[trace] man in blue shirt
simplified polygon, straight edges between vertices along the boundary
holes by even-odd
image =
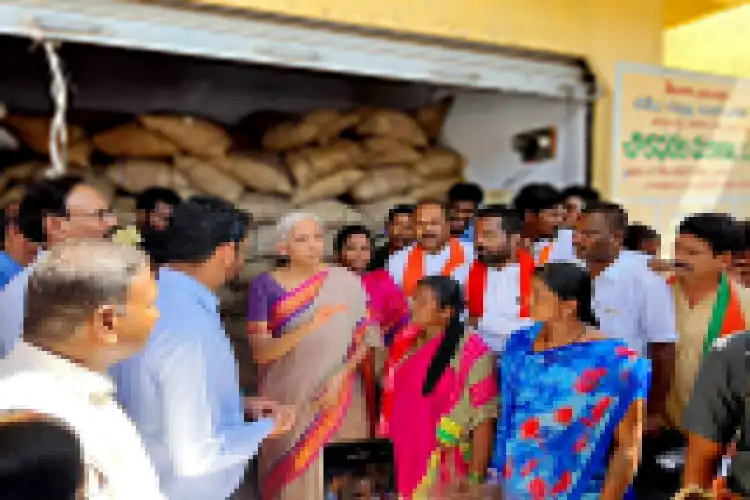
[[[161,313],[146,349],[140,354],[113,368],[111,372],[117,384],[120,402],[137,427],[155,464],[163,490],[170,500],[216,500],[249,498],[243,479],[248,461],[257,453],[260,443],[270,435],[288,431],[294,423],[293,409],[253,398],[243,398],[240,391],[237,366],[232,347],[221,322],[216,291],[236,274],[243,265],[248,246],[249,217],[225,202],[212,197],[198,197],[176,207],[166,233],[164,253],[167,263],[159,269],[157,305]],[[246,413],[257,422],[245,422]]]
[[[60,178],[42,181],[31,188],[20,203],[17,220],[20,233],[28,240],[39,245],[45,249],[50,249],[57,245],[70,239],[100,240],[109,236],[116,222],[116,218],[108,200],[79,176],[64,176]],[[0,358],[6,357],[22,333],[26,289],[29,275],[34,266],[33,261],[0,291]],[[35,258],[35,262],[44,255],[41,251]]]
[[[461,241],[473,244],[474,220],[479,207],[482,203],[484,197],[483,192],[480,186],[474,183],[457,183],[448,191],[449,211],[451,234],[454,237],[458,237]]]
[[[2,213],[2,225],[4,232],[3,250],[0,254],[0,289],[4,288],[14,277],[22,271],[24,267],[32,262],[38,251],[38,245],[32,242],[22,235],[19,229],[17,220],[18,208],[18,204],[14,203],[6,207]]]

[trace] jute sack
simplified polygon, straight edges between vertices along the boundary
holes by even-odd
[[[173,142],[184,151],[200,157],[213,157],[225,155],[231,146],[231,137],[224,128],[199,118],[188,116],[147,115],[138,117],[139,122],[148,129],[159,133]]]
[[[14,131],[22,143],[26,144],[32,151],[44,155],[49,155],[49,138],[51,123],[49,118],[40,116],[9,115],[5,120],[6,124]],[[90,166],[90,157],[93,151],[93,146],[86,138],[84,129],[77,125],[67,123],[66,128],[68,136],[67,153],[68,163],[72,165]]]
[[[207,194],[220,197],[231,203],[236,203],[240,199],[244,192],[244,186],[237,181],[231,176],[225,173],[213,166],[205,160],[196,157],[180,156],[174,159],[175,168],[184,174],[194,188],[202,191]]]
[[[253,255],[264,257],[274,257],[277,253],[277,236],[275,224],[265,224],[257,227],[254,232],[255,234],[251,238],[251,242],[254,243],[254,250]]]
[[[360,120],[360,116],[356,113],[352,112],[346,113],[337,112],[336,116],[331,118],[330,120],[321,125],[316,135],[316,140],[319,145],[324,146],[330,145],[345,131],[355,126]]]
[[[0,207],[7,207],[9,204],[20,203],[25,195],[27,191],[26,187],[22,185],[17,185],[4,192],[0,198]]]
[[[417,110],[414,114],[415,118],[418,123],[425,132],[428,138],[431,142],[435,142],[439,137],[444,125],[448,113],[453,103],[453,97],[448,97]]]
[[[444,179],[443,179],[426,183],[412,190],[407,195],[417,201],[431,200],[446,201],[448,192],[453,185],[463,181],[460,176]]]
[[[460,174],[463,169],[465,162],[463,158],[457,153],[451,150],[444,148],[434,148],[426,151],[424,157],[414,165],[414,170],[423,177],[433,179],[444,177],[454,177]]]
[[[180,149],[175,143],[158,133],[142,127],[136,123],[129,123],[97,134],[91,139],[99,151],[113,157],[167,158],[179,153]]]
[[[49,117],[37,116],[9,115],[4,120],[7,125],[16,132],[18,138],[32,150],[38,153],[47,155],[49,152],[49,137],[51,125]],[[82,127],[72,124],[67,124],[68,146],[85,138],[85,132]]]
[[[329,199],[305,205],[298,210],[314,214],[326,228],[330,229],[332,228],[337,229],[343,226],[353,224],[361,224],[363,220],[362,214],[350,206],[337,200],[333,200]]]
[[[329,109],[321,109],[313,111],[302,118],[298,120],[286,122],[272,126],[266,131],[261,142],[264,149],[275,151],[287,151],[300,148],[313,143],[328,136],[330,132],[325,132],[325,127],[340,117],[339,112]]]
[[[348,191],[364,177],[365,173],[362,171],[354,169],[340,171],[316,181],[310,185],[301,187],[294,195],[292,202],[296,206],[327,198],[334,198],[342,195]]]
[[[405,195],[397,195],[377,201],[371,203],[358,205],[358,209],[366,220],[368,225],[375,230],[381,230],[388,217],[389,211],[397,205],[411,205],[415,204],[415,199]]]
[[[366,140],[362,143],[362,148],[364,152],[365,163],[371,167],[376,167],[386,165],[410,165],[418,162],[423,156],[411,146],[402,142],[397,139],[388,137],[374,137]]]
[[[396,110],[384,109],[372,113],[359,123],[356,128],[357,133],[364,136],[371,136],[388,137],[398,139],[405,143],[420,147],[428,146],[428,140],[427,136],[415,119],[405,113]]]
[[[333,173],[342,169],[355,167],[359,165],[360,158],[358,146],[350,141],[340,141],[329,147],[307,148],[287,155],[287,165],[298,186],[304,186],[315,180]]]
[[[118,161],[107,167],[105,174],[108,179],[126,191],[136,194],[150,187],[162,187],[176,190],[189,187],[189,183],[185,175],[177,171],[169,164],[165,162],[151,160],[130,159]]]
[[[254,222],[263,223],[275,223],[293,208],[288,199],[282,197],[250,192],[244,194],[237,204],[237,208],[245,211],[251,214]]]
[[[380,169],[368,171],[366,175],[351,189],[350,193],[353,199],[359,203],[369,203],[386,197],[405,192],[419,184],[422,179],[408,167],[388,167]]]
[[[0,191],[4,190],[7,185],[12,182],[19,182],[34,181],[41,177],[43,172],[48,166],[42,163],[36,162],[26,162],[4,168],[0,173]]]
[[[89,167],[91,154],[93,153],[94,147],[92,143],[87,139],[82,139],[70,144],[67,154],[68,164]]]
[[[290,195],[293,191],[291,182],[285,170],[281,165],[277,155],[269,153],[256,153],[258,154],[235,155],[211,159],[211,164],[249,188],[264,193],[273,194]]]

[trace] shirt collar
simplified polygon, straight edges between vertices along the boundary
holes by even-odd
[[[620,252],[612,263],[603,270],[599,276],[600,277],[606,280],[616,280],[625,268],[628,261],[628,255],[625,254],[624,251],[620,251]]]
[[[159,293],[163,293],[162,290],[166,290],[169,294],[177,291],[192,296],[203,308],[212,313],[218,313],[219,309],[219,300],[216,294],[199,282],[194,278],[183,272],[172,269],[167,266],[162,266],[159,270],[158,282],[159,284]]]
[[[105,375],[98,373],[51,352],[47,351],[21,340],[16,345],[10,355],[6,359],[18,365],[20,369],[24,370],[49,373],[57,376],[67,382],[71,382],[71,387],[76,391],[84,394],[94,403],[110,399],[114,393],[114,386],[111,380]]]

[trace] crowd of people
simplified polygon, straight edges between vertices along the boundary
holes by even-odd
[[[240,388],[238,362],[222,322],[216,291],[235,278],[249,254],[252,216],[215,197],[200,196],[183,201],[170,190],[150,189],[138,196],[136,228],[120,228],[108,201],[81,178],[69,176],[40,182],[4,214],[5,239],[0,265],[0,499],[324,500],[323,450],[329,444],[380,438],[392,444],[397,498],[616,499],[690,497],[743,498],[750,495],[750,370],[750,278],[750,225],[723,213],[692,214],[679,223],[673,248],[662,253],[660,235],[587,186],[559,190],[548,184],[525,185],[509,205],[484,204],[480,186],[460,183],[450,190],[447,203],[429,201],[391,208],[382,240],[363,225],[350,225],[331,235],[313,214],[295,211],[282,218],[276,228],[277,267],[252,279],[247,297],[247,342],[260,375],[256,389]],[[325,256],[326,238],[333,238],[334,256]]]

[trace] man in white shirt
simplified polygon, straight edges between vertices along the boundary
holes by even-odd
[[[454,276],[459,267],[473,261],[473,249],[472,245],[451,237],[447,210],[445,206],[439,202],[433,201],[424,201],[417,205],[414,212],[415,234],[416,239],[415,243],[392,255],[389,259],[387,267],[396,284],[402,287],[407,297],[411,297],[416,287],[418,281],[427,276],[435,275]]]
[[[626,211],[619,205],[599,202],[586,207],[577,227],[576,236],[576,249],[586,264],[593,281],[593,305],[603,333],[626,341],[630,348],[652,361],[652,381],[648,402],[649,428],[660,426],[666,420],[666,401],[671,379],[674,373],[677,334],[674,305],[671,292],[664,279],[649,269],[643,260],[630,257],[622,247],[624,235],[628,224]]]
[[[199,196],[177,206],[165,234],[164,256],[167,262],[159,271],[157,304],[161,313],[148,344],[142,353],[113,367],[111,371],[117,383],[119,400],[136,425],[155,464],[164,492],[170,500],[218,500],[251,498],[250,482],[243,482],[248,461],[256,455],[261,442],[271,434],[288,431],[294,423],[294,413],[291,409],[255,399],[242,397],[234,352],[221,322],[216,291],[236,274],[243,264],[248,247],[249,217],[221,199]],[[246,412],[258,421],[246,422]]]
[[[576,262],[576,255],[573,245],[573,232],[570,228],[562,227],[564,211],[562,195],[556,188],[549,184],[530,184],[523,187],[513,200],[513,204],[522,219],[523,227],[522,233],[525,238],[533,243],[533,254],[536,265],[541,267],[550,262]]]
[[[80,242],[56,246],[35,268],[29,277],[24,335],[7,357],[0,361],[0,413],[32,412],[63,421],[77,433],[83,451],[86,476],[86,498],[104,498],[112,500],[162,500],[158,479],[135,428],[113,399],[113,385],[105,373],[109,366],[142,350],[158,315],[156,307],[156,286],[146,256],[135,248],[102,242]]]
[[[17,223],[21,234],[31,242],[41,245],[46,251],[66,241],[75,239],[100,240],[107,237],[116,223],[116,218],[108,200],[81,178],[76,176],[66,176],[55,179],[41,181],[30,189],[21,202],[18,210]],[[43,250],[33,262],[17,275],[0,292],[0,358],[8,354],[21,334],[23,327],[23,316],[26,288],[29,275],[35,265],[45,255]]]
[[[520,266],[513,261],[520,242],[521,224],[515,210],[500,206],[491,206],[480,209],[475,220],[474,240],[477,259],[469,264],[462,266],[456,274],[457,278],[467,284],[464,288],[469,316],[469,323],[476,328],[496,355],[501,353],[510,334],[531,324],[530,319],[522,317],[521,306],[524,300],[521,288],[522,281]]]

